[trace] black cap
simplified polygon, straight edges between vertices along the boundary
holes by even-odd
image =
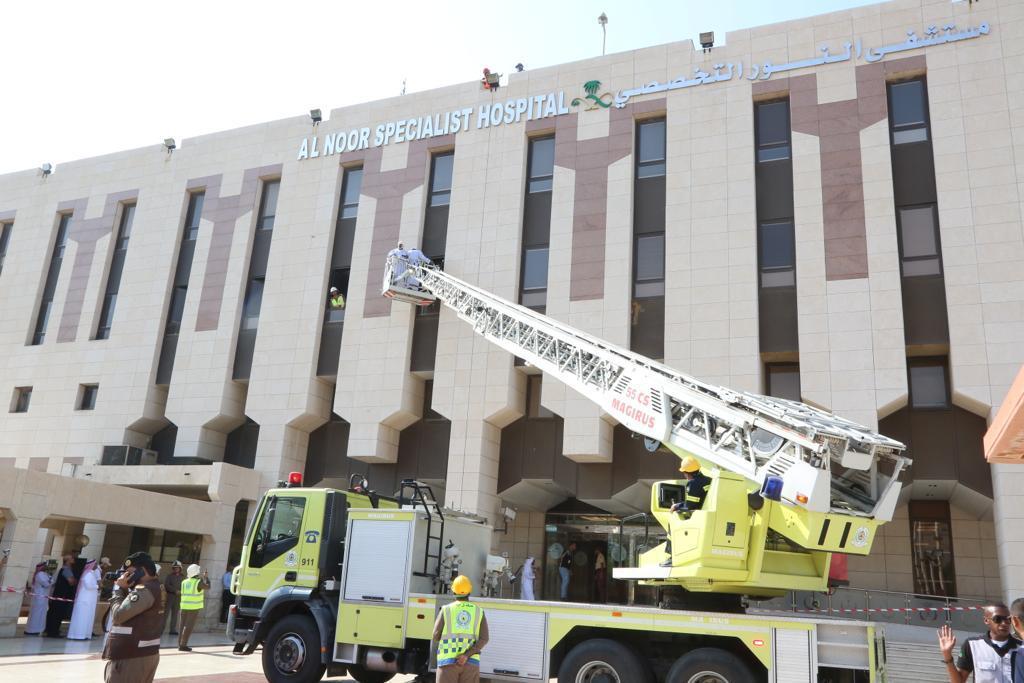
[[[127,569],[134,566],[140,566],[147,569],[152,574],[156,575],[156,566],[150,555],[145,552],[140,551],[128,556],[124,562],[123,567]]]

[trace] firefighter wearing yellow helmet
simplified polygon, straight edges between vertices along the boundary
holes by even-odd
[[[711,478],[702,473],[700,462],[694,457],[688,455],[682,459],[679,470],[686,481],[683,500],[675,502],[670,508],[672,512],[677,512],[687,516],[692,512],[701,509],[705,501],[712,482]],[[670,556],[660,564],[666,567],[672,566],[671,551],[671,539],[666,544],[666,553]]]
[[[487,623],[483,609],[468,599],[473,589],[469,577],[460,574],[453,582],[451,588],[456,600],[441,607],[435,622],[432,639],[437,642],[437,672],[436,683],[478,683],[480,679],[480,652],[487,643],[489,637]]]

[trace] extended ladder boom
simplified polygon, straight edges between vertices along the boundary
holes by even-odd
[[[904,445],[852,422],[804,404],[711,385],[461,281],[424,261],[415,263],[406,258],[390,256],[385,271],[383,295],[423,306],[436,298],[473,326],[477,333],[556,378],[598,404],[617,421],[638,434],[661,442],[675,452],[689,452],[720,468],[740,474],[759,484],[772,475],[783,479],[782,500],[810,511],[869,517],[883,522],[891,519],[900,490],[899,472],[910,463],[902,454]]]

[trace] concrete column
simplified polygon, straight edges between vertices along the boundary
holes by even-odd
[[[81,548],[81,557],[88,559],[94,559],[98,560],[101,556],[106,534],[106,524],[84,523],[82,533],[89,538],[89,543],[85,547]]]
[[[30,580],[37,558],[37,533],[42,519],[26,514],[20,517],[10,510],[4,510],[7,523],[4,534],[4,549],[10,549],[6,564],[0,572],[0,585],[20,589],[25,587]],[[16,635],[17,622],[23,598],[23,593],[0,592],[0,637],[12,637]]]
[[[205,598],[203,611],[200,616],[199,630],[215,631],[220,628],[219,620],[222,592],[221,578],[226,569],[227,565],[236,502],[221,501],[215,516],[215,528],[213,534],[203,536],[201,567],[208,572],[211,586]]]
[[[991,465],[994,494],[994,516],[996,543],[1003,597],[1007,604],[1024,595],[1024,468],[1013,465],[997,465]]]

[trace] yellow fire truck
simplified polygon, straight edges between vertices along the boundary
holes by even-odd
[[[498,680],[522,681],[558,679],[559,683],[866,683],[885,680],[883,634],[869,623],[779,615],[744,615],[740,596],[774,596],[789,590],[825,590],[833,553],[868,555],[879,525],[891,519],[900,490],[899,475],[908,463],[902,444],[811,406],[710,385],[481,290],[427,264],[392,259],[386,266],[384,296],[418,305],[440,300],[484,337],[591,398],[616,419],[658,448],[698,458],[712,482],[701,509],[679,515],[671,507],[685,495],[686,480],[659,481],[651,489],[651,513],[670,539],[641,553],[637,567],[613,569],[613,577],[658,587],[671,597],[663,608],[479,599],[487,613],[491,640],[481,657],[481,675]],[[456,571],[479,581],[485,572],[492,531],[483,518],[444,509],[425,485],[406,480],[395,497],[379,496],[357,481],[347,490],[301,488],[301,474],[292,473],[288,484],[265,494],[245,539],[242,563],[234,573],[228,631],[239,653],[250,654],[260,647],[268,681],[311,681],[346,672],[361,683],[389,680],[397,672],[431,676],[431,629]]]

